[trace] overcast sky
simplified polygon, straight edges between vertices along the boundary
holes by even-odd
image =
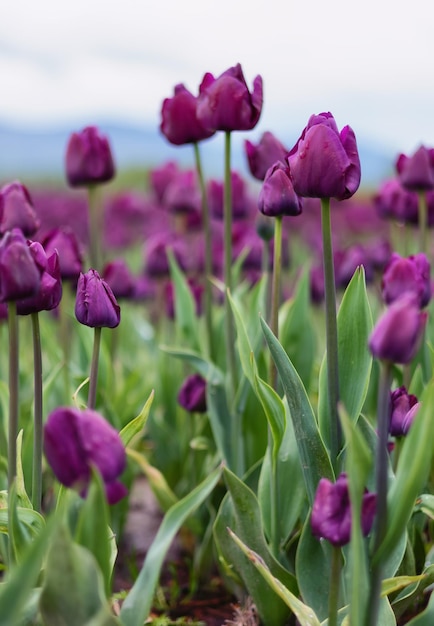
[[[2,0],[0,27],[0,120],[29,124],[36,122],[44,125],[67,121],[90,123],[102,116],[158,125],[162,99],[172,95],[174,84],[182,82],[195,93],[204,73],[210,71],[216,76],[237,62],[241,63],[249,86],[258,73],[264,80],[264,105],[262,118],[256,132],[271,130],[277,134],[296,128],[294,141],[312,113],[331,110],[339,127],[350,124],[359,136],[404,152],[413,151],[421,143],[434,147],[434,0],[326,0],[56,0]]]

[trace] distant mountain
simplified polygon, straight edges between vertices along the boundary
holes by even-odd
[[[48,177],[64,177],[64,155],[70,133],[82,127],[65,125],[42,128],[20,127],[0,122],[0,180]],[[133,125],[121,122],[102,122],[97,124],[110,140],[118,169],[126,169],[130,167],[152,167],[168,160],[175,160],[184,166],[194,166],[193,153],[190,146],[177,147],[170,145],[160,132],[157,125]],[[359,152],[362,166],[362,186],[370,188],[375,187],[391,173],[394,156],[384,149],[372,146],[368,141],[358,139]],[[206,176],[221,176],[223,169],[223,137],[217,136],[201,144],[201,150]],[[251,134],[233,133],[232,168],[247,174],[247,166],[242,144],[247,136],[253,141],[257,141],[259,136]]]

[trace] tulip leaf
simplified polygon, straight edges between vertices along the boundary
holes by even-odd
[[[431,626],[434,622],[434,593],[432,593],[426,609],[421,613],[412,619],[408,623],[407,621],[407,626]]]
[[[154,397],[154,391],[152,391],[149,397],[139,415],[136,417],[123,427],[119,434],[123,443],[126,448],[134,437],[142,433],[148,418],[151,407]]]
[[[382,581],[381,592],[382,597],[387,596],[408,586],[423,580],[426,575],[422,573],[421,575],[409,576],[399,576],[391,578],[385,579]]]
[[[147,554],[141,570],[133,586],[123,604],[120,615],[122,626],[142,626],[149,614],[162,565],[167,552],[175,536],[188,517],[204,502],[214,489],[221,477],[221,468],[217,468],[199,485],[186,496],[170,508],[165,515],[155,538]]]
[[[309,501],[312,505],[319,480],[323,477],[333,480],[334,474],[326,448],[319,432],[315,416],[302,382],[285,351],[264,320],[261,317],[261,323],[266,340],[280,377],[287,400],[297,442],[302,469]]]
[[[373,327],[372,316],[366,290],[364,268],[359,265],[346,289],[340,305],[337,317],[338,345],[338,365],[340,398],[351,420],[356,421],[360,415],[368,390],[372,365],[372,357],[368,348],[368,340]],[[328,423],[329,417],[327,381],[327,372],[326,355],[324,357],[320,372],[319,386],[318,417],[320,430],[324,440],[328,445],[329,431]]]
[[[176,322],[178,328],[180,328],[182,335],[188,345],[195,349],[199,350],[198,322],[195,310],[195,304],[193,295],[190,289],[185,276],[179,266],[171,249],[167,248],[167,253],[169,264],[171,277],[174,287],[174,299]]]
[[[228,529],[230,536],[247,558],[259,572],[270,587],[283,601],[293,612],[301,626],[320,626],[320,622],[312,609],[299,600],[279,579],[273,576],[262,557],[250,548],[230,529]]]
[[[434,519],[434,495],[430,494],[422,494],[417,498],[414,509],[414,512],[421,511],[431,519]]]
[[[161,471],[151,465],[147,460],[144,455],[137,451],[129,448],[127,448],[127,455],[137,463],[145,475],[154,494],[163,512],[165,512],[179,500],[170,487]]]

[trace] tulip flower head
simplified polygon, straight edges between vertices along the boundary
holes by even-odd
[[[420,308],[424,307],[429,303],[431,296],[430,265],[429,261],[424,253],[419,253],[406,258],[402,257],[396,253],[393,253],[387,266],[384,271],[382,279],[382,295],[386,304],[390,304],[400,297],[404,293],[411,293],[416,296]]]
[[[396,168],[400,181],[404,188],[410,191],[424,191],[434,189],[434,149],[429,149],[424,146],[420,146],[412,156],[408,156],[400,154],[396,162]]]
[[[32,236],[38,229],[40,225],[40,221],[37,215],[28,189],[17,181],[2,186],[0,193],[0,235],[14,228],[19,228],[25,236]]]
[[[258,199],[258,206],[261,213],[269,217],[274,217],[286,215],[293,216],[299,215],[302,211],[302,200],[294,190],[290,175],[289,168],[281,162],[278,161],[268,169]]]
[[[385,219],[392,219],[402,223],[417,223],[418,219],[418,196],[416,192],[405,189],[397,178],[392,178],[383,182],[374,196],[374,205],[379,216]]]
[[[228,132],[235,131],[250,130],[255,127],[259,120],[262,109],[263,95],[262,78],[258,75],[253,82],[253,92],[249,91],[241,66],[237,64],[227,70],[216,79],[211,73],[206,73],[200,86],[197,108],[197,117],[206,129],[213,131],[219,130]]]
[[[351,127],[346,126],[339,132],[335,120],[330,112],[311,116],[299,139],[287,156],[294,188],[297,194],[303,197],[332,198],[339,200],[350,198],[358,189],[361,177],[361,170],[355,135]]]
[[[33,242],[29,244],[29,248],[40,274],[40,283],[39,288],[36,294],[30,297],[16,301],[18,315],[27,315],[45,310],[54,310],[59,304],[62,297],[62,284],[60,270],[59,255],[56,249],[49,256],[39,242]]]
[[[118,326],[120,322],[120,308],[112,291],[106,281],[102,279],[96,270],[90,269],[86,274],[81,273],[78,280],[75,308],[75,314],[78,321],[83,324],[90,327],[103,327],[114,328]]]
[[[101,134],[98,128],[94,126],[89,126],[78,132],[72,134],[68,142],[65,161],[66,169],[66,175],[68,182],[71,187],[81,187],[109,181],[115,176],[115,167],[110,145],[107,137]]]
[[[27,242],[21,230],[14,227],[11,231],[7,231],[0,242],[0,302],[14,301],[33,296],[36,294],[40,286],[41,276],[40,271],[30,250]]]
[[[206,380],[197,373],[186,378],[181,387],[178,394],[178,403],[185,409],[190,412],[199,412],[201,413],[206,412],[207,408],[206,401]]]
[[[251,141],[245,140],[244,147],[250,171],[253,177],[259,180],[264,180],[267,170],[275,163],[279,161],[285,164],[285,158],[288,151],[278,139],[271,133],[271,132],[267,131],[261,136],[259,143],[255,145]]]
[[[114,504],[125,496],[127,491],[124,485],[117,480],[124,470],[126,463],[125,449],[117,431],[98,413],[92,410],[82,410],[66,407],[60,407],[51,412],[44,427],[44,451],[47,460],[59,482],[68,487],[77,489],[82,497],[85,497],[91,477],[91,468],[95,466],[104,481],[108,503]]]
[[[412,394],[409,394],[404,386],[401,386],[390,393],[390,424],[389,431],[392,436],[399,437],[406,435],[420,407],[417,397]]]
[[[42,240],[42,243],[47,255],[56,251],[58,252],[60,269],[60,273],[63,280],[67,280],[76,281],[82,271],[83,257],[77,238],[74,233],[70,228],[61,229],[55,228],[48,232]]]
[[[319,481],[313,505],[311,520],[312,534],[317,537],[327,539],[333,546],[342,546],[348,544],[351,538],[351,506],[347,474],[341,474],[334,484],[324,477]],[[365,536],[369,534],[373,524],[376,506],[376,494],[365,492],[362,503],[361,520],[362,531]]]
[[[160,130],[170,143],[177,145],[182,145],[192,143],[196,143],[212,136],[216,131],[206,129],[197,116],[197,108],[198,98],[193,95],[183,84],[177,84],[174,89],[174,94],[172,98],[166,98],[163,102],[161,113],[161,119]]]

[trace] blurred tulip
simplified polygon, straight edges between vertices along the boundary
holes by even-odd
[[[382,279],[382,295],[386,304],[390,304],[400,297],[405,293],[410,293],[416,296],[420,308],[426,307],[430,300],[431,296],[430,265],[429,261],[425,254],[421,253],[407,257],[402,257],[396,253],[393,253],[389,262],[384,271]]]
[[[420,405],[415,395],[409,394],[404,386],[402,386],[390,393],[390,424],[389,431],[392,436],[399,437],[406,435],[412,423]]]
[[[54,229],[47,233],[42,240],[42,244],[47,254],[49,254],[57,250],[59,257],[60,274],[63,280],[69,280],[76,281],[82,270],[83,259],[81,251],[76,237],[71,229],[67,228],[63,230],[59,229]]]
[[[109,181],[115,176],[115,167],[109,142],[105,136],[101,134],[98,128],[94,126],[89,126],[78,132],[72,134],[68,142],[65,161],[66,173],[67,180],[70,186],[75,187],[86,186]]]
[[[256,145],[245,139],[244,147],[250,171],[253,177],[259,180],[264,180],[267,170],[274,164],[279,161],[285,164],[285,158],[288,151],[278,139],[271,133],[271,132],[267,131],[262,134],[259,142]]]
[[[298,216],[302,211],[302,200],[295,192],[290,176],[289,168],[281,162],[277,162],[268,169],[259,195],[258,202],[259,211],[263,214],[269,217],[285,216]]]
[[[125,260],[121,259],[115,259],[104,266],[102,277],[110,287],[116,299],[127,298],[132,298],[135,292],[135,280]]]
[[[397,178],[392,178],[383,182],[374,196],[374,205],[379,215],[383,218],[396,220],[402,223],[408,223],[410,222],[417,223],[418,219],[418,198],[417,193],[405,189]]]
[[[25,236],[33,236],[40,226],[40,221],[35,211],[31,197],[27,188],[17,181],[2,186],[0,193],[0,234],[4,234],[7,231],[13,228],[19,228]]]
[[[103,327],[114,328],[118,326],[120,322],[120,308],[112,291],[108,284],[100,276],[96,270],[90,269],[86,274],[81,273],[78,280],[75,308],[75,314],[78,321],[86,326],[99,328]]]
[[[412,156],[408,156],[400,154],[396,162],[396,169],[401,183],[404,188],[410,191],[424,191],[434,189],[434,149],[429,149],[421,145]]]
[[[152,191],[157,201],[161,203],[166,189],[171,180],[178,174],[179,170],[175,161],[168,161],[161,166],[151,169],[149,173],[149,183]]]
[[[40,285],[41,278],[40,271],[30,250],[27,242],[21,230],[14,227],[11,231],[7,231],[0,242],[0,301],[5,302],[14,301],[33,296],[38,292]]]
[[[199,412],[201,413],[206,412],[207,408],[206,401],[206,380],[198,374],[193,374],[185,379],[178,393],[178,403],[186,410],[190,412]]]
[[[28,298],[17,300],[17,313],[20,315],[27,315],[45,310],[54,310],[59,304],[62,297],[62,286],[60,270],[59,257],[57,250],[48,255],[41,244],[38,242],[33,242],[29,245],[29,249],[40,272],[40,283],[39,288],[36,294]]]
[[[210,137],[214,134],[215,130],[207,130],[197,116],[197,108],[198,98],[193,95],[183,84],[177,84],[174,89],[174,94],[172,98],[166,98],[162,105],[160,130],[170,143],[176,145],[180,145],[199,142]]]

